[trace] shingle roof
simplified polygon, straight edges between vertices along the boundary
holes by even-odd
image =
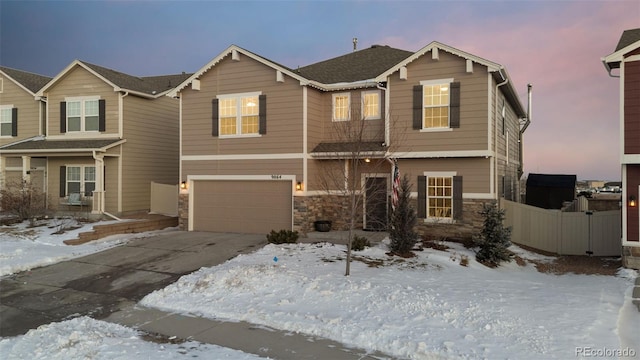
[[[94,150],[101,149],[122,140],[119,139],[89,140],[47,140],[40,138],[35,138],[29,141],[24,141],[13,144],[9,144],[0,148],[4,151],[19,150],[49,150],[53,151],[60,150],[68,150],[72,149],[77,150]]]
[[[617,51],[635,42],[640,40],[640,28],[636,28],[638,29],[633,29],[625,30],[621,36],[621,37],[616,47],[615,51]]]
[[[312,151],[312,153],[333,153],[338,154],[345,153],[349,152],[358,153],[376,152],[385,151],[386,147],[382,145],[381,141],[374,141],[372,142],[323,142],[317,145]]]
[[[97,65],[81,61],[81,63],[85,65],[109,81],[121,88],[135,91],[152,95],[158,94],[173,88],[181,83],[193,74],[183,74],[140,77],[133,76]]]
[[[388,46],[374,45],[372,47],[353,52],[348,54],[299,68],[296,72],[307,79],[314,80],[326,84],[332,84],[346,82],[353,82],[372,79],[386,71],[413,54],[413,52],[392,48]]]
[[[45,76],[6,67],[0,65],[0,69],[2,71],[13,79],[21,84],[30,91],[35,94],[39,90],[47,83],[52,80],[52,78]]]

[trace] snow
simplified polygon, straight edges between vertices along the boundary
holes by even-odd
[[[4,359],[49,359],[53,360],[82,359],[114,359],[123,360],[152,359],[156,360],[173,359],[185,359],[197,357],[208,359],[234,359],[241,360],[260,359],[260,357],[234,350],[213,345],[190,341],[179,344],[166,343],[162,344],[146,341],[135,330],[119,325],[96,320],[86,317],[80,317],[74,319],[42,326],[22,336],[0,340],[0,353]]]
[[[554,275],[539,273],[532,265],[520,266],[513,262],[492,270],[476,262],[473,252],[456,244],[446,243],[453,248],[446,252],[428,249],[409,259],[387,256],[385,244],[356,253],[349,277],[344,276],[345,246],[324,244],[269,245],[253,254],[242,255],[213,268],[205,268],[183,277],[177,282],[144,298],[140,304],[175,312],[230,321],[246,321],[274,328],[328,338],[356,347],[384,352],[395,357],[420,359],[439,358],[481,358],[560,359],[574,357],[580,349],[620,349],[622,344],[640,354],[640,340],[628,336],[623,343],[618,335],[620,329],[635,335],[640,329],[640,314],[625,302],[625,294],[632,284],[636,271],[621,270],[618,276],[578,275]],[[546,258],[514,247],[521,256],[542,260]],[[470,260],[467,267],[460,265],[460,259],[466,256]]]
[[[355,253],[350,276],[345,277],[345,246],[321,244],[268,245],[252,254],[241,255],[218,266],[206,268],[185,276],[175,283],[144,298],[139,304],[174,312],[231,321],[245,321],[272,328],[329,338],[356,347],[385,353],[396,358],[428,359],[433,358],[484,358],[555,359],[588,357],[589,352],[633,351],[640,355],[640,313],[631,302],[631,290],[637,271],[620,269],[617,276],[542,274],[532,265],[520,266],[513,262],[492,270],[476,262],[473,252],[456,243],[446,243],[448,251],[425,249],[409,259],[387,256],[385,243]],[[5,358],[170,359],[184,357],[252,359],[253,355],[196,342],[177,344],[149,342],[133,329],[82,317],[42,326],[22,336],[0,339],[0,354]],[[119,235],[77,246],[67,246],[61,241],[74,238],[96,224],[82,224],[82,228],[54,235],[61,223],[51,220],[33,229],[24,224],[0,228],[0,274],[5,275],[106,249],[152,233]],[[525,259],[552,261],[553,257],[538,255],[514,246],[512,250]],[[468,267],[459,263],[467,257]]]
[[[93,223],[79,222],[73,218],[56,218],[36,221],[35,226],[31,227],[28,221],[9,226],[0,226],[0,276],[16,273],[101,251],[125,243],[133,237],[151,236],[158,231],[139,234],[114,235],[80,245],[68,246],[63,241],[77,238],[79,233],[91,231],[94,225],[116,223],[117,221],[104,221]],[[60,235],[55,233],[64,230]],[[172,229],[160,230],[167,231]]]

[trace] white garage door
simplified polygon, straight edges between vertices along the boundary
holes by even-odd
[[[290,181],[228,180],[199,180],[193,182],[193,230],[198,231],[249,233],[268,233],[272,230],[292,229],[292,186]]]

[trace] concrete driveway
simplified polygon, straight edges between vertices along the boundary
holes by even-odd
[[[134,239],[127,244],[90,255],[12,275],[0,279],[0,337],[20,335],[41,325],[85,315],[98,319],[106,318],[113,313],[131,307],[149,293],[176,281],[179,277],[204,267],[214,266],[234,257],[240,253],[251,252],[267,244],[265,235],[213,233],[176,231]]]

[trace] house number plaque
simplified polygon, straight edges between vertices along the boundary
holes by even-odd
[[[271,178],[274,180],[282,179],[282,175],[271,175]]]

